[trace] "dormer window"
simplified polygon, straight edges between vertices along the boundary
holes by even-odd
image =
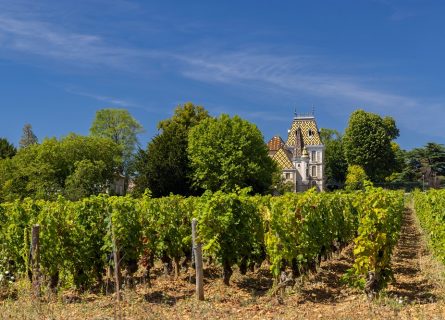
[[[309,137],[312,137],[314,134],[315,133],[311,130],[313,129],[309,129],[308,134]]]

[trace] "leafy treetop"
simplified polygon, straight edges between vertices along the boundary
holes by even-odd
[[[231,191],[239,187],[252,187],[255,193],[263,193],[269,190],[274,173],[278,169],[276,164],[268,155],[267,149],[260,131],[255,125],[237,116],[231,117],[225,114],[217,118],[208,118],[203,120],[196,126],[191,129],[189,136],[188,153],[193,171],[192,176],[195,187],[213,191]]]

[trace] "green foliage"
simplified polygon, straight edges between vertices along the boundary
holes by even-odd
[[[15,155],[17,151],[15,147],[6,139],[4,138],[0,138],[0,159],[11,158]]]
[[[74,171],[66,180],[65,189],[65,193],[70,200],[78,200],[93,195],[97,195],[105,191],[108,186],[107,181],[110,177],[105,164],[102,160],[96,161],[82,160],[80,161],[76,161],[74,165],[75,167]]]
[[[18,198],[32,197],[38,199],[56,199],[58,195],[68,194],[69,197],[74,199],[106,191],[101,187],[109,184],[117,167],[120,163],[120,149],[115,143],[108,139],[93,137],[83,137],[72,134],[60,140],[53,139],[46,139],[40,144],[34,144],[20,150],[14,158],[0,161],[0,172],[5,173],[0,176],[0,199],[11,201]]]
[[[256,254],[259,254],[263,240],[263,236],[262,223],[255,204],[248,195],[249,189],[244,189],[236,193],[224,193],[220,191],[214,193],[206,192],[198,203],[197,208],[198,215],[200,240],[205,242],[204,251],[216,257],[219,262],[224,266],[225,279],[227,285],[231,274],[231,266],[235,264],[240,263],[242,259],[252,260]]]
[[[355,190],[359,190],[364,189],[365,181],[369,179],[362,167],[357,165],[349,165],[348,168],[346,180],[346,189],[350,191]]]
[[[124,172],[129,168],[132,160],[132,155],[137,143],[137,135],[144,130],[137,120],[136,121],[126,109],[113,109],[102,109],[96,112],[96,116],[90,129],[91,136],[110,139],[121,147],[124,164],[122,168]]]
[[[190,257],[191,247],[191,217],[198,218],[198,237],[204,246],[204,255],[223,265],[225,283],[229,283],[233,265],[238,265],[241,271],[246,271],[248,265],[258,264],[267,259],[275,276],[287,268],[292,268],[295,276],[312,268],[324,257],[344,246],[353,239],[357,232],[354,270],[350,271],[349,280],[354,283],[362,283],[368,271],[378,272],[383,280],[378,286],[383,286],[389,274],[389,259],[399,231],[403,198],[401,194],[368,187],[366,191],[353,194],[337,193],[317,193],[311,190],[303,194],[288,193],[280,197],[262,196],[248,196],[249,189],[238,190],[232,193],[206,192],[201,198],[174,196],[153,199],[147,193],[138,199],[127,197],[92,196],[79,201],[70,201],[60,196],[54,201],[26,199],[0,204],[0,256],[3,260],[13,262],[14,272],[24,273],[28,270],[31,225],[38,223],[41,228],[41,271],[51,287],[75,287],[81,290],[96,288],[103,283],[104,269],[112,265],[113,235],[121,261],[120,266],[132,276],[141,260],[148,273],[154,265],[154,260],[159,259],[168,264],[174,262],[178,274],[180,258]]]
[[[161,121],[157,127],[163,131],[148,144],[147,150],[140,150],[136,158],[136,164],[135,168],[138,173],[136,180],[136,194],[142,194],[147,187],[152,191],[154,197],[166,196],[170,194],[190,195],[194,194],[190,177],[191,171],[189,161],[187,156],[188,136],[189,130],[203,119],[208,118],[208,114],[206,110],[199,106],[195,106],[191,102],[176,108],[174,116],[169,119]]]
[[[362,110],[356,110],[351,115],[343,138],[344,148],[346,159],[349,165],[358,165],[362,167],[370,179],[375,182],[384,181],[384,178],[393,172],[395,164],[395,156],[391,146],[391,141],[398,136],[398,130],[393,119],[389,117],[382,118],[376,114],[366,112]]]
[[[358,193],[354,201],[354,205],[357,209],[358,213],[358,235],[354,240],[355,245],[353,253],[355,258],[353,266],[348,272],[345,278],[351,283],[365,290],[369,294],[374,294],[383,289],[392,278],[392,272],[390,267],[392,251],[396,244],[400,233],[402,219],[404,208],[404,200],[403,193],[398,191],[385,191],[380,188],[376,188],[368,187],[365,193]]]
[[[324,161],[325,167],[324,171],[327,183],[327,186],[337,187],[343,185],[346,179],[346,174],[348,165],[344,154],[344,150],[342,138],[339,132],[335,130],[323,128],[320,131],[320,136],[323,143],[325,147],[325,154]]]
[[[172,117],[168,119],[160,121],[158,124],[158,128],[164,132],[168,130],[177,130],[178,128],[182,128],[188,130],[198,124],[203,120],[209,117],[208,111],[201,106],[195,106],[192,102],[188,102],[183,105],[177,106]]]
[[[25,125],[23,128],[23,133],[21,138],[19,142],[20,148],[24,148],[38,143],[38,140],[36,136],[32,130],[32,126],[29,124],[25,124]]]
[[[435,256],[445,265],[445,190],[430,190],[426,193],[418,191],[414,192],[414,206],[416,214],[419,219],[421,225],[427,236],[429,244],[433,251]]]
[[[278,276],[280,272],[286,265],[291,266],[296,276],[317,262],[320,257],[329,254],[334,248],[351,240],[357,227],[357,218],[349,196],[336,193],[327,194],[317,193],[312,189],[304,194],[289,193],[281,197],[274,197],[262,208],[266,234],[265,239],[266,248],[271,264],[271,269],[274,275]]]
[[[111,211],[111,222],[108,229],[108,233],[104,241],[105,241],[106,252],[112,252],[113,249],[111,240],[115,237],[116,247],[120,254],[119,255],[122,267],[136,265],[142,248],[142,227],[140,214],[140,210],[137,211],[138,201],[128,196],[125,197],[113,197],[109,198],[108,204]],[[134,272],[138,269],[134,270],[131,270],[130,274]]]
[[[190,251],[191,245],[191,218],[193,213],[195,198],[186,198],[177,195],[156,199],[152,199],[146,196],[143,197],[139,203],[141,212],[143,247],[146,255],[151,255],[156,258],[163,258],[168,257],[178,262],[180,258]]]
[[[445,148],[443,145],[429,142],[422,148],[416,148],[409,152],[407,156],[409,165],[409,168],[418,181],[426,183],[428,187],[439,188],[441,180],[445,180]]]
[[[193,171],[192,175],[194,186],[212,191],[222,190],[227,192],[234,190],[238,187],[252,187],[254,193],[264,193],[271,187],[273,173],[278,170],[275,162],[268,156],[267,149],[260,131],[256,126],[236,116],[231,118],[227,115],[222,115],[218,118],[206,118],[198,125],[191,129],[189,136],[188,153]]]
[[[277,171],[278,172],[275,172],[272,178],[272,184],[271,188],[270,193],[274,195],[282,195],[288,192],[294,192],[294,186],[293,182],[289,181],[286,181],[281,172]]]

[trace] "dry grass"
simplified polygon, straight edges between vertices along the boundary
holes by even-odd
[[[397,247],[393,261],[396,280],[377,301],[369,302],[361,292],[348,288],[338,280],[352,264],[351,248],[347,248],[339,255],[328,261],[323,262],[317,274],[309,275],[302,279],[292,288],[288,287],[283,298],[272,297],[269,293],[272,283],[272,278],[267,268],[243,276],[235,271],[230,288],[223,285],[218,267],[207,268],[205,274],[205,288],[206,300],[200,303],[195,299],[192,273],[181,274],[181,278],[176,280],[160,276],[153,280],[151,288],[144,284],[138,284],[134,290],[123,290],[123,299],[117,311],[113,296],[86,294],[78,296],[71,292],[66,292],[57,296],[45,294],[41,303],[34,302],[30,299],[29,286],[26,282],[18,282],[17,287],[18,300],[0,300],[0,319],[113,319],[117,318],[130,319],[274,319],[445,319],[445,310],[443,278],[443,266],[437,264],[426,248],[425,241],[411,212],[407,212],[401,238]],[[67,295],[71,295],[71,299],[64,299]]]

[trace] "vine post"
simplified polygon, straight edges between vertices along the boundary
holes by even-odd
[[[121,301],[120,290],[120,270],[119,255],[116,243],[116,241],[113,226],[111,226],[112,236],[113,255],[114,263],[114,270],[115,286],[116,298],[117,302]]]
[[[196,218],[193,218],[192,223],[192,234],[193,248],[193,252],[195,259],[196,281],[196,293],[198,300],[203,301],[204,299],[203,273],[202,251],[202,247],[201,243],[197,239],[197,224],[198,222]]]
[[[40,226],[37,224],[32,226],[32,230],[31,251],[32,277],[33,298],[37,300],[40,296],[40,251],[39,242]]]

